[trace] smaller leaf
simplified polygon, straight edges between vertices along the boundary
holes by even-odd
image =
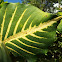
[[[57,30],[61,33],[62,33],[62,18],[57,28]]]
[[[2,42],[1,44],[0,42],[0,62],[12,62],[8,53],[8,51]]]

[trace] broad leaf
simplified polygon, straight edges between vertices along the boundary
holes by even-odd
[[[10,52],[11,52],[15,55],[18,56],[16,55],[21,55],[27,58],[32,57],[30,56],[34,56],[41,53],[45,53],[43,54],[47,53],[47,48],[51,46],[53,43],[55,39],[57,26],[57,23],[58,17],[57,20],[52,18],[56,17],[56,15],[44,12],[37,8],[31,5],[17,4],[18,3],[13,4],[15,3],[11,3],[9,4],[5,4],[0,10],[0,27],[1,35],[2,35],[1,37],[2,41],[3,41]],[[59,18],[60,20],[60,17]]]

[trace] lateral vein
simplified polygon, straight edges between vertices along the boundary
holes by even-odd
[[[28,45],[24,43],[18,39],[16,39],[17,41],[26,46],[29,47],[37,49],[39,49],[39,48],[32,46]]]
[[[22,48],[15,44],[11,42],[8,42],[8,43],[13,45],[18,48],[25,52],[30,54],[35,55],[35,54]]]
[[[2,41],[3,30],[5,21],[6,15],[7,7],[6,9],[3,17],[3,21],[1,27],[1,39]]]
[[[17,23],[16,24],[15,28],[14,29],[13,35],[16,33],[18,26],[24,15],[27,9],[25,9],[19,19]]]
[[[12,23],[17,10],[17,7],[16,7],[11,19],[8,26],[7,31],[5,35],[4,39],[6,39],[10,30],[11,26]]]
[[[14,52],[15,52],[20,55],[22,54],[19,53],[15,50],[7,46],[6,47]]]
[[[27,23],[31,16],[31,14],[26,21],[24,25],[25,26],[23,26],[21,31],[24,31],[25,28]]]

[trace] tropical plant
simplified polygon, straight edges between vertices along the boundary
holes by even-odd
[[[48,51],[48,47],[52,46],[54,41],[56,40],[56,35],[57,25],[59,30],[59,26],[61,26],[57,24],[59,24],[58,21],[60,21],[62,17],[62,16],[58,16],[54,14],[48,13],[42,11],[36,7],[33,6],[29,4],[25,4],[13,3],[6,3],[8,4],[4,4],[3,6],[0,10],[0,53],[1,51],[0,55],[1,59],[0,62],[9,62],[8,59],[9,57],[9,59],[11,58],[6,55],[8,54],[9,56],[10,52],[15,56],[18,57],[16,56],[21,56],[26,58],[28,62],[36,62],[37,58],[37,55],[41,54],[45,54],[46,55]],[[6,54],[6,51],[10,51],[8,52]],[[2,60],[6,59],[5,60],[5,61]]]
[[[56,10],[60,11],[60,9],[59,9],[61,4],[61,0],[22,0],[22,3],[25,4],[31,4],[39,8],[45,12],[53,13],[57,13]],[[58,8],[53,6],[55,5],[53,4],[55,4],[58,3],[60,4]]]

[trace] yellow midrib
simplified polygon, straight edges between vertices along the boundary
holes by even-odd
[[[20,32],[12,36],[11,36],[2,42],[4,42],[11,41],[22,37],[22,38],[28,35],[32,34],[37,31],[39,31],[43,32],[41,29],[47,28],[49,26],[56,22],[57,21],[49,21],[47,22],[42,24],[42,23],[38,26],[31,27],[31,29],[24,30],[24,32]]]

